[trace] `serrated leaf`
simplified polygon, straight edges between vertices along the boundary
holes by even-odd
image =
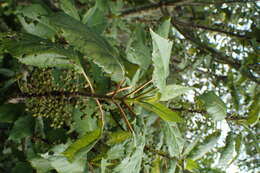
[[[90,28],[94,30],[99,34],[101,34],[105,29],[107,24],[107,20],[104,15],[104,14],[100,9],[95,6],[95,7],[89,9],[85,15],[83,16],[82,23],[87,24]]]
[[[7,51],[15,57],[22,63],[35,66],[44,68],[48,67],[52,67],[73,68],[77,70],[82,68],[79,61],[78,53],[71,49],[64,49],[61,45],[55,44],[49,41],[33,35],[27,34],[18,34],[13,38],[6,38],[2,43]]]
[[[166,101],[174,98],[186,93],[192,89],[194,88],[190,87],[187,87],[179,85],[166,85],[166,86],[162,93],[161,92],[161,96],[160,101]]]
[[[72,1],[73,0],[60,0],[60,4],[61,8],[64,12],[72,17],[77,20],[80,20],[80,17],[76,8],[75,7],[75,6]]]
[[[11,123],[16,120],[17,117],[22,115],[24,111],[25,105],[23,104],[4,104],[0,106],[0,122],[5,123]]]
[[[11,140],[18,141],[23,138],[26,137],[31,136],[33,134],[34,126],[34,120],[32,116],[28,115],[26,116],[22,116],[18,118],[15,122],[13,127],[11,131],[8,139]]]
[[[101,135],[101,130],[102,129],[98,128],[97,129],[91,132],[88,132],[83,136],[78,139],[72,144],[63,152],[64,156],[66,156],[69,160],[73,160],[75,155],[82,149],[87,147],[97,140],[98,140]]]
[[[180,117],[179,117],[178,113],[174,112],[162,104],[157,102],[149,101],[150,102],[146,102],[140,101],[142,102],[136,102],[136,103],[147,110],[151,111],[158,115],[161,118],[166,121],[175,122],[183,122],[182,118]]]
[[[225,103],[212,91],[204,93],[200,96],[199,97],[199,98],[204,104],[208,113],[211,115],[214,120],[221,120],[225,119],[227,113],[227,109]]]
[[[137,26],[131,36],[128,42],[126,50],[127,59],[131,62],[135,64],[139,65],[139,67],[145,70],[148,68],[151,63],[151,56],[150,52],[149,47],[147,47],[145,43],[146,41],[146,35],[143,27],[139,26]]]
[[[162,37],[164,38],[168,38],[168,35],[170,30],[171,22],[171,18],[169,17],[163,17],[162,20],[161,24],[160,24],[158,29],[156,33]]]
[[[121,162],[114,170],[115,173],[119,172],[120,173],[135,173],[140,172],[141,168],[142,159],[143,155],[143,152],[145,144],[145,137],[143,136],[139,136],[137,139],[137,143],[136,147],[134,151],[131,155],[124,158]]]
[[[159,89],[162,94],[165,87],[166,87],[166,78],[168,77],[169,73],[169,62],[171,54],[171,51],[173,43],[167,39],[164,38],[155,33],[151,30],[150,31],[153,42],[153,48],[152,59],[154,68],[153,75],[153,82],[156,87],[159,88]]]
[[[220,136],[220,132],[218,131],[216,132],[215,132],[206,137],[206,138],[198,147],[196,151],[192,154],[191,159],[195,161],[201,158],[206,154],[212,149],[214,148],[218,141]]]
[[[170,156],[175,157],[180,157],[181,154],[183,149],[184,143],[184,139],[183,139],[178,127],[176,123],[170,123],[166,122],[163,129],[164,134],[165,138],[165,142]]]
[[[235,149],[235,141],[232,136],[230,132],[228,136],[227,134],[226,140],[226,144],[223,149],[223,151],[222,151],[219,159],[218,166],[221,167],[225,168],[230,165],[231,162],[234,157]]]
[[[128,139],[132,136],[130,132],[124,131],[116,131],[118,132],[113,132],[113,133],[109,135],[109,138],[107,142],[105,142],[109,145],[112,145],[120,143],[126,140],[127,139]]]
[[[82,53],[85,54],[88,59],[92,61],[103,69],[107,73],[111,75],[112,80],[119,82],[124,78],[124,74],[125,72],[119,56],[113,47],[101,36],[87,26],[82,23],[63,13],[58,13],[48,18],[51,25],[57,30],[58,34],[60,34],[73,46]]]

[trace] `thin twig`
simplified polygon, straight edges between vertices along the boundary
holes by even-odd
[[[128,121],[126,113],[124,111],[120,105],[121,104],[119,104],[115,101],[112,102],[116,105],[120,112],[123,117],[124,120],[127,125],[129,130],[134,134],[134,131],[129,121]]]
[[[105,122],[103,121],[105,121],[104,118],[104,114],[101,103],[100,102],[97,97],[96,99],[95,97],[95,100],[99,108],[101,116],[102,127],[104,127]],[[90,80],[89,79],[84,70],[83,71],[83,75],[87,81],[87,83],[88,83],[91,90],[91,93],[94,94],[95,94],[95,92]]]
[[[138,92],[148,85],[153,81],[151,80],[143,84],[131,92],[123,96],[123,98],[125,98],[130,95],[134,94]]]
[[[128,86],[123,88],[118,89],[117,93],[120,93],[121,92],[132,88],[132,86]],[[115,91],[113,91],[108,93],[105,95],[109,96],[113,95]]]

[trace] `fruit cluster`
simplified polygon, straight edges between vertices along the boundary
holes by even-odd
[[[26,72],[23,79],[19,81],[19,85],[22,92],[27,94],[36,95],[42,95],[38,97],[30,97],[26,99],[26,103],[27,111],[31,113],[34,116],[40,116],[48,119],[52,122],[51,126],[55,128],[60,128],[64,123],[68,125],[71,121],[71,116],[75,107],[83,108],[87,99],[65,95],[62,94],[62,92],[72,92],[83,91],[86,87],[84,81],[80,75],[74,71],[70,70],[48,69],[42,69],[34,68],[32,71]],[[56,91],[60,93],[59,95],[51,95],[51,91]]]

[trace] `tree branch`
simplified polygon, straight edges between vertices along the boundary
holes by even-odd
[[[158,3],[142,5],[143,6],[138,6],[136,7],[123,10],[120,15],[122,17],[140,13],[145,12],[152,10],[157,10],[163,7],[172,6],[197,6],[214,5],[218,5],[226,3],[226,4],[237,3],[247,3],[256,2],[259,0],[219,0],[211,2],[199,1],[201,2],[194,2],[191,0],[163,0]]]

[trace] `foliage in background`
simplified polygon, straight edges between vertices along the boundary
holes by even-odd
[[[260,59],[259,55],[260,5],[256,0],[213,0],[199,1],[169,0],[165,1],[149,0],[44,0],[6,0],[0,2],[0,137],[0,172],[75,173],[89,172],[148,173],[185,173],[190,172],[199,173],[222,173],[232,164],[238,166],[242,172],[260,172],[259,120],[260,114]]]

